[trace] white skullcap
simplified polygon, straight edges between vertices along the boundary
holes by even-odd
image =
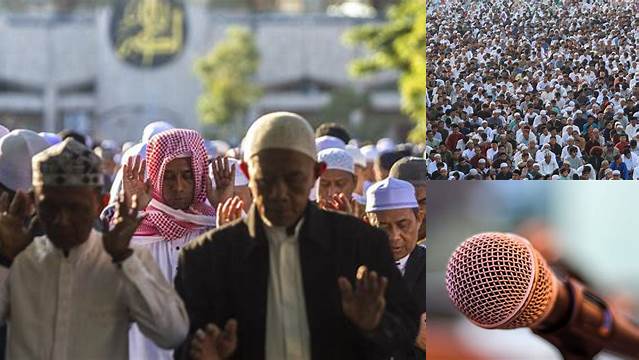
[[[357,146],[348,144],[345,149],[351,156],[352,157],[355,164],[362,167],[366,167],[367,166],[367,162],[365,157]]]
[[[639,118],[639,112],[635,112],[633,115],[633,118]]]
[[[9,133],[9,131],[5,126],[1,125],[0,126],[0,137],[2,137],[7,134]]]
[[[346,145],[343,140],[333,136],[325,135],[327,136],[322,136],[315,139],[315,143],[317,151],[318,152],[326,149],[333,148],[345,149]]]
[[[163,121],[157,121],[147,124],[143,131],[142,140],[143,143],[147,143],[153,136],[161,132],[175,128],[173,125],[167,122]]]
[[[360,150],[365,157],[367,162],[375,162],[379,154],[375,146],[376,145],[367,145],[362,147],[361,146]]]
[[[555,175],[557,174],[553,175],[552,174],[551,180],[559,180],[560,176],[559,178],[559,175]]]
[[[508,164],[504,162],[503,161],[500,165],[500,168],[507,168],[508,166]]]
[[[309,157],[316,161],[316,150],[314,132],[309,123],[303,118],[296,114],[288,112],[274,112],[262,116],[253,123],[247,132],[246,139],[246,147],[243,160],[247,161],[262,150],[271,149],[282,149],[296,151]]]
[[[23,129],[12,131],[0,138],[0,182],[6,187],[13,191],[22,190],[27,191],[32,188],[32,157],[36,154],[46,149],[49,145],[46,140],[33,131]]]
[[[320,151],[318,154],[318,162],[323,162],[327,165],[327,169],[341,170],[354,174],[354,161],[352,156],[346,151],[341,149],[334,148],[330,148]]]
[[[479,174],[477,170],[474,168],[473,168],[469,171],[469,175],[475,176]]]
[[[408,208],[418,208],[418,204],[415,195],[415,188],[409,182],[389,177],[370,186],[366,192],[366,212],[374,212],[388,210]]]
[[[619,170],[615,170],[611,172],[613,173],[611,174],[615,175],[619,175],[621,174]]]
[[[486,163],[486,160],[484,158],[480,158],[478,161],[478,163]]]
[[[388,138],[382,138],[377,142],[376,147],[379,153],[382,154],[380,153],[390,152],[395,150],[395,143],[392,139]]]

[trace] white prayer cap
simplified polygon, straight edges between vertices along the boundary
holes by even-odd
[[[6,187],[13,191],[22,190],[26,191],[32,188],[32,157],[36,154],[46,149],[49,145],[46,140],[33,131],[22,129],[12,131],[0,138],[0,183]]]
[[[307,156],[314,160],[317,158],[314,133],[313,129],[307,121],[299,115],[288,112],[274,112],[262,116],[255,121],[247,131],[244,156],[245,162],[263,150],[272,149],[284,149],[298,152]]]
[[[335,148],[330,148],[320,151],[318,154],[318,162],[323,162],[327,165],[327,169],[332,169],[345,171],[354,174],[354,163],[353,158],[346,150]]]
[[[0,126],[0,137],[2,137],[7,134],[9,133],[9,131],[5,126],[1,125]]]
[[[504,162],[503,161],[500,165],[500,168],[507,168],[508,166],[508,164]]]
[[[367,162],[375,162],[379,154],[377,150],[375,145],[367,145],[362,147],[361,146],[360,150],[366,159]]]
[[[382,138],[377,142],[376,147],[379,153],[382,154],[380,153],[390,152],[395,150],[395,143],[392,139],[388,138]]]
[[[175,128],[173,125],[167,122],[163,121],[158,121],[147,124],[143,131],[142,140],[143,144],[144,143],[148,142],[153,136],[161,132]]]
[[[348,144],[345,149],[351,156],[352,157],[355,164],[362,167],[366,167],[366,162],[367,162],[365,157],[357,146]]]
[[[373,212],[396,209],[413,208],[418,208],[418,204],[415,195],[415,188],[409,182],[389,177],[370,186],[366,192],[366,212]]]
[[[633,115],[633,118],[639,118],[639,112],[635,112]]]
[[[618,176],[621,174],[619,170],[616,170],[612,171],[612,174]]]
[[[316,138],[315,141],[317,152],[319,152],[326,149],[333,148],[345,149],[346,145],[343,140],[333,136],[326,135]]]
[[[552,175],[551,180],[559,180],[560,176],[555,174],[556,175]]]

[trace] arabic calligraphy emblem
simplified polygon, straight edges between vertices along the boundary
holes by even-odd
[[[177,0],[120,0],[114,6],[110,29],[112,43],[118,57],[130,64],[141,67],[155,67],[169,62],[182,51],[186,38],[186,13],[183,4]]]

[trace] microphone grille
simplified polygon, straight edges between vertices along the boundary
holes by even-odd
[[[482,327],[506,329],[531,326],[541,320],[549,309],[554,293],[553,276],[545,262],[528,241],[514,234],[498,233],[483,233],[472,236],[462,243],[454,252],[449,260],[446,275],[446,285],[449,297],[456,308],[477,325]]]

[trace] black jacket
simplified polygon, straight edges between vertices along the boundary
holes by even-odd
[[[417,245],[410,255],[407,261],[403,277],[403,279],[417,307],[419,314],[426,312],[426,248],[422,246]],[[422,360],[426,358],[425,353],[419,349],[415,348],[416,360]]]
[[[309,202],[299,236],[299,246],[306,309],[310,334],[312,359],[386,359],[392,354],[398,359],[414,358],[413,347],[417,332],[419,314],[392,258],[386,234],[353,217],[321,210]],[[228,319],[235,318],[238,322],[238,347],[233,359],[264,359],[265,347],[267,285],[269,270],[269,249],[261,219],[253,205],[245,220],[238,220],[224,227],[210,231],[191,243],[182,251],[175,283],[176,289],[183,299],[190,318],[190,334],[183,346],[175,352],[177,358],[187,358],[189,340],[194,332],[212,321],[222,328]],[[337,282],[338,276],[346,276],[353,284],[357,267],[363,264],[389,279],[386,295],[386,309],[380,325],[373,335],[364,336],[347,319],[342,312],[340,292]]]

